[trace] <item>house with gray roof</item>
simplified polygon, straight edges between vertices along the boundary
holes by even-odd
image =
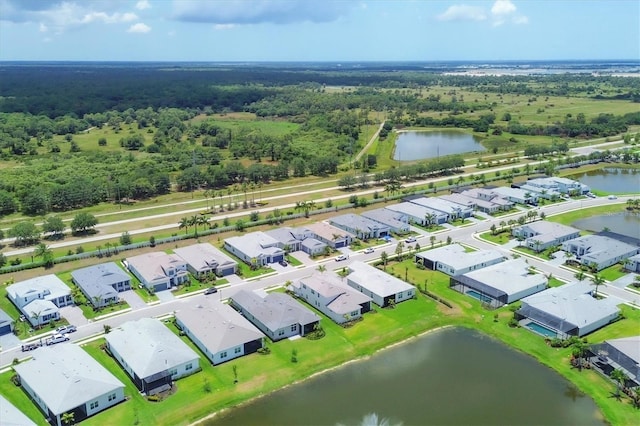
[[[379,223],[388,227],[391,232],[398,234],[403,234],[410,231],[409,219],[407,215],[400,212],[396,212],[385,208],[380,208],[361,213],[361,216]]]
[[[430,221],[433,224],[441,224],[447,222],[449,219],[449,215],[445,213],[435,210],[416,204],[408,202],[400,202],[402,203],[392,204],[385,207],[385,208],[392,211],[406,215],[411,223],[416,223],[423,226],[428,226]]]
[[[281,247],[282,243],[269,235],[261,231],[257,231],[240,236],[236,236],[225,239],[224,244],[225,249],[249,265],[264,266],[271,263],[276,263],[285,259],[285,251]]]
[[[450,193],[452,194],[447,194],[439,196],[438,198],[461,206],[467,208],[474,210],[477,208],[477,200],[458,193]]]
[[[266,231],[264,233],[272,237],[280,243],[279,247],[288,252],[302,251],[310,255],[316,255],[325,251],[326,244],[315,238],[316,236],[314,232],[305,227],[299,227],[295,228],[287,227],[283,227]]]
[[[3,426],[36,426],[36,423],[29,418],[21,411],[7,400],[4,396],[0,395],[0,424]]]
[[[60,319],[59,308],[74,304],[71,294],[71,289],[61,280],[55,274],[49,274],[12,284],[6,288],[8,297],[16,306],[28,320],[32,326],[39,326]]]
[[[389,227],[383,224],[359,215],[353,214],[343,214],[329,219],[329,223],[337,227],[355,235],[362,240],[380,238],[388,235],[390,231]]]
[[[465,248],[459,244],[451,244],[417,253],[415,254],[415,262],[421,264],[427,269],[440,271],[450,276],[460,275],[474,270],[483,268],[505,261],[504,255],[495,250],[480,250],[467,252]]]
[[[56,426],[62,426],[62,414],[73,412],[74,416],[74,422],[78,423],[87,418],[124,401],[124,391],[125,385],[120,381],[79,346],[72,344],[60,344],[41,347],[31,352],[32,358],[13,367],[20,380],[22,387],[32,400],[42,411],[49,422]]]
[[[626,263],[625,264],[625,269],[632,272],[640,272],[640,254],[638,254],[628,258]]]
[[[325,222],[316,222],[306,226],[313,234],[315,239],[327,245],[333,249],[336,249],[349,246],[355,237],[356,236],[351,233]]]
[[[371,298],[375,304],[381,307],[385,307],[391,304],[396,304],[413,298],[416,293],[415,287],[382,271],[375,267],[360,261],[357,261],[350,264],[348,268],[350,272],[346,277],[348,285],[353,288]]]
[[[131,289],[131,277],[113,262],[109,262],[79,269],[71,272],[72,282],[78,286],[87,299],[95,308],[99,308],[119,302],[119,297],[118,293],[124,291]]]
[[[0,336],[12,333],[14,328],[14,321],[6,312],[1,309],[0,310]]]
[[[502,197],[501,195],[488,189],[482,188],[473,188],[459,192],[462,195],[476,200],[476,208],[481,211],[492,214],[501,211],[506,211],[511,210],[514,206],[514,202]]]
[[[633,387],[640,386],[640,335],[626,337],[608,340],[602,343],[592,345],[588,350],[593,356],[590,363],[595,366],[606,375],[610,375],[614,369],[620,369],[628,376],[627,387]]]
[[[200,243],[180,248],[173,249],[174,253],[186,262],[188,271],[198,278],[200,278],[208,274],[214,274],[220,277],[235,274],[238,266],[237,262],[217,248],[208,243]]]
[[[571,336],[582,337],[618,319],[620,314],[615,302],[612,298],[598,299],[591,295],[593,288],[588,282],[576,282],[556,287],[550,288],[539,293],[522,299],[522,306],[516,313],[522,325],[537,332],[548,330],[557,337],[564,338]],[[533,323],[538,326],[530,326],[529,323]]]
[[[264,336],[258,329],[239,313],[230,306],[211,299],[205,299],[198,305],[194,307],[184,307],[175,312],[175,316],[177,325],[206,356],[212,364],[217,365],[254,352],[263,347],[263,340]]]
[[[527,182],[518,184],[518,188],[522,190],[526,191],[530,193],[536,194],[538,198],[542,199],[551,200],[558,200],[562,195],[561,193],[555,190],[531,185]]]
[[[301,250],[311,256],[319,255],[325,252],[328,245],[321,241],[315,238],[307,238],[301,242]]]
[[[171,388],[173,381],[200,371],[199,358],[198,354],[165,326],[161,321],[151,318],[142,318],[136,321],[129,321],[105,334],[106,346],[108,350],[132,379],[138,389],[147,395],[152,395],[162,392]]]
[[[531,272],[529,266],[524,259],[520,258],[506,261],[450,278],[450,288],[477,299],[493,307],[497,307],[514,302],[523,298],[541,291],[547,287],[548,281],[544,275]]]
[[[127,258],[126,263],[128,269],[148,290],[157,291],[168,290],[185,282],[189,279],[187,268],[187,263],[181,258],[174,254],[167,254],[163,252],[151,252]]]
[[[497,187],[492,189],[493,192],[498,194],[499,196],[508,200],[514,203],[521,204],[534,204],[538,202],[538,195],[518,188],[504,187]]]
[[[425,207],[447,214],[452,221],[459,218],[466,218],[472,216],[473,212],[473,207],[465,206],[437,197],[418,197],[416,198],[409,198],[408,201],[415,204]]]
[[[530,185],[564,194],[583,194],[589,192],[590,188],[586,185],[574,180],[566,178],[554,176],[548,177],[530,179],[526,182]]]
[[[599,271],[617,263],[623,261],[640,253],[640,247],[634,246],[617,240],[612,238],[596,235],[589,235],[565,241],[562,245],[562,249],[567,252],[575,255],[575,259],[583,265]]]
[[[230,304],[236,309],[247,319],[274,342],[297,335],[304,336],[314,330],[320,321],[321,317],[302,305],[290,296],[283,293],[268,293],[264,298],[252,291],[240,290],[233,295]]]
[[[536,221],[517,227],[512,230],[512,235],[517,238],[524,239],[525,246],[537,252],[540,252],[552,247],[559,245],[566,241],[580,237],[578,229],[558,223],[546,221]]]
[[[327,273],[321,273],[302,278],[291,284],[291,288],[296,295],[321,312],[326,315],[338,324],[356,320],[365,313],[371,311],[371,298],[347,285],[342,279],[335,274]]]

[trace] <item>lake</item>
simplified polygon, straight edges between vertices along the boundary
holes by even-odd
[[[410,161],[463,153],[478,151],[478,152],[485,151],[484,147],[480,144],[480,139],[470,134],[454,131],[408,131],[399,133],[395,146],[394,159],[402,161]]]
[[[594,170],[573,175],[569,177],[589,186],[593,190],[597,190],[609,193],[635,193],[640,192],[640,170],[628,168],[605,168],[598,170]]]
[[[623,213],[609,214],[590,217],[589,218],[578,220],[570,225],[574,227],[583,230],[594,232],[600,232],[607,228],[612,232],[632,237],[640,240],[640,214],[628,212]]]
[[[349,364],[227,412],[207,421],[207,425],[381,425],[384,418],[391,425],[552,425],[604,425],[595,403],[558,374],[540,364],[532,358],[478,332],[461,328],[449,328],[431,333],[406,343],[381,352],[366,360]]]

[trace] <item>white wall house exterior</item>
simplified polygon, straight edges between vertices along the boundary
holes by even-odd
[[[390,230],[388,226],[376,221],[370,219],[366,217],[354,214],[345,214],[329,219],[329,223],[354,235],[363,240],[379,238],[389,235]]]
[[[504,198],[499,194],[490,190],[482,188],[473,188],[460,192],[460,194],[477,200],[476,203],[476,208],[481,211],[488,213],[495,213],[499,211],[506,211],[511,210],[514,206],[514,202]]]
[[[291,285],[292,289],[296,295],[337,323],[342,324],[346,322],[356,320],[365,313],[371,311],[371,298],[350,287],[339,278],[336,274],[326,273],[322,273],[302,278]]]
[[[39,326],[60,319],[59,308],[74,304],[70,288],[54,274],[50,274],[15,283],[7,287],[7,294],[9,298],[16,306],[33,326]]]
[[[14,328],[14,320],[5,312],[1,309],[0,310],[0,336],[12,333]]]
[[[361,213],[362,216],[387,226],[391,232],[401,234],[406,233],[410,231],[409,219],[408,216],[402,213],[389,210],[385,208],[380,208]]]
[[[174,253],[186,262],[188,271],[199,278],[211,273],[221,277],[237,273],[237,262],[209,243],[200,243],[180,248],[174,249]]]
[[[264,335],[252,324],[230,306],[211,299],[207,299],[199,305],[178,310],[175,315],[177,325],[207,357],[212,364],[217,365],[248,354],[254,353],[263,346]]]
[[[317,222],[305,226],[314,234],[314,238],[334,249],[337,249],[349,246],[353,242],[355,235],[332,225],[326,222]]]
[[[62,414],[74,412],[74,422],[78,423],[83,420],[123,401],[125,385],[121,382],[80,347],[73,344],[60,344],[58,345],[41,347],[32,352],[32,359],[14,366],[15,371],[19,377],[23,388],[52,424],[56,426],[62,426]]]
[[[626,269],[632,272],[640,272],[640,254],[636,254],[638,255],[631,256],[626,263],[625,266]]]
[[[425,226],[429,225],[428,221],[432,220],[431,224],[441,224],[447,222],[449,219],[449,215],[445,213],[435,210],[416,204],[408,202],[404,202],[386,206],[385,208],[392,211],[406,215],[410,222]]]
[[[118,293],[124,291],[131,289],[131,277],[113,262],[109,262],[75,270],[71,272],[72,281],[78,286],[88,300],[94,307],[99,308],[119,302],[119,297]]]
[[[459,244],[451,244],[445,246],[417,253],[416,252],[415,259],[416,263],[421,263],[428,269],[440,271],[450,276],[460,275],[474,270],[483,268],[505,261],[504,255],[495,250],[482,250],[467,252],[463,246]]]
[[[138,278],[143,286],[150,290],[155,291],[169,290],[173,287],[183,283],[189,279],[186,262],[178,256],[161,252],[151,252],[126,259],[128,270]]]
[[[491,190],[496,193],[502,197],[514,203],[521,204],[534,204],[538,202],[538,197],[536,193],[533,193],[516,188],[506,187],[496,187]]]
[[[150,318],[142,318],[136,321],[129,321],[117,328],[113,328],[105,337],[108,349],[112,355],[129,375],[138,389],[148,395],[152,395],[170,389],[173,381],[192,374],[200,370],[199,355],[166,327],[159,320]]]
[[[526,182],[530,185],[550,190],[556,191],[563,194],[583,194],[590,191],[589,187],[577,181],[571,179],[553,176],[551,177],[530,179]]]
[[[261,231],[257,231],[240,236],[236,236],[228,238],[224,241],[224,248],[229,252],[236,256],[241,260],[249,265],[263,266],[272,263],[276,263],[285,259],[285,253],[280,242],[272,237]]]
[[[640,252],[640,248],[611,238],[597,235],[588,235],[567,241],[562,244],[562,249],[567,252],[572,253],[577,261],[590,268],[593,268],[599,271],[617,263],[624,261]]]
[[[346,279],[349,286],[371,298],[379,307],[385,307],[391,304],[396,304],[413,298],[416,293],[415,287],[376,268],[363,262],[355,261],[348,266],[350,272]]]
[[[578,229],[557,223],[546,221],[537,221],[513,228],[512,234],[514,237],[524,239],[525,246],[537,252],[559,245],[569,240],[577,238],[580,236]]]
[[[465,218],[470,217],[473,213],[473,208],[445,200],[438,197],[420,197],[416,198],[408,199],[409,202],[447,214],[452,221],[458,218]]]

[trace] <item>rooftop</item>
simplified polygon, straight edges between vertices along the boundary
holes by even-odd
[[[410,200],[410,202],[416,204],[429,208],[450,214],[456,214],[463,208],[467,208],[456,203],[443,199],[436,197],[421,197]]]
[[[285,252],[277,246],[281,243],[274,238],[261,231],[257,231],[240,236],[229,237],[224,241],[249,257],[256,258],[266,255],[274,255]]]
[[[543,220],[532,222],[518,227],[515,229],[522,229],[526,228],[534,232],[539,235],[548,235],[552,237],[557,238],[579,232],[579,229],[574,228],[569,226],[558,223]]]
[[[345,283],[343,283],[341,278],[334,274],[315,274],[311,276],[300,279],[299,284],[304,284],[311,289],[315,291],[325,298],[332,299],[327,306],[331,311],[341,315],[358,310],[361,304],[371,301],[369,297],[357,291],[350,287]]]
[[[385,208],[381,208],[363,212],[361,215],[370,219],[387,225],[396,228],[408,228],[408,221],[407,216],[401,213],[393,211]]]
[[[29,418],[0,394],[0,418],[2,426],[36,426],[36,423]]]
[[[174,249],[174,253],[180,257],[194,269],[198,271],[211,269],[215,269],[219,267],[229,267],[238,264],[233,259],[209,243],[202,243]]]
[[[470,267],[498,259],[503,260],[505,256],[495,250],[479,250],[470,252],[466,252],[465,248],[459,244],[451,244],[437,248],[417,253],[416,256],[451,266],[457,270]]]
[[[163,252],[151,252],[127,258],[129,265],[137,270],[147,282],[151,283],[152,282],[165,279],[169,276],[168,271],[179,268],[186,268],[186,262],[178,256],[173,254],[167,254]]]
[[[387,296],[414,289],[414,287],[407,283],[384,272],[368,264],[359,261],[355,261],[348,266],[351,272],[347,277],[347,279],[363,287],[380,296]]]
[[[263,298],[253,291],[241,290],[232,297],[234,303],[241,306],[269,329],[273,331],[296,324],[305,325],[319,321],[321,317],[305,307],[287,294],[279,293],[269,293]]]
[[[529,274],[529,266],[524,259],[519,258],[506,261],[461,275],[498,290],[506,294],[514,294],[531,288],[539,285],[547,283],[547,278],[541,274]]]
[[[421,220],[425,218],[427,214],[436,216],[437,217],[446,217],[445,213],[420,205],[409,202],[400,203],[389,205],[385,207],[386,209],[406,214],[413,217],[420,218]]]
[[[354,214],[345,214],[343,215],[337,216],[330,219],[330,223],[341,225],[351,229],[358,230],[362,232],[372,232],[389,229],[387,226],[366,217]]]
[[[72,271],[71,275],[75,283],[82,287],[90,297],[107,297],[108,295],[117,293],[113,287],[116,283],[130,281],[131,277],[113,262],[91,266]]]
[[[45,294],[47,295],[43,298],[48,300],[63,297],[70,295],[71,291],[67,285],[54,274],[48,274],[23,281],[7,286],[7,293],[14,299],[28,297],[35,293]]]
[[[610,345],[626,355],[633,360],[636,364],[640,365],[640,335],[615,339],[605,341]]]
[[[310,224],[306,227],[316,235],[328,241],[334,241],[341,238],[354,238],[354,235],[330,224],[325,222],[318,222]]]
[[[567,244],[571,244],[583,248],[587,249],[587,253],[581,256],[582,261],[593,262],[597,263],[620,256],[624,256],[635,251],[635,255],[640,249],[640,248],[619,241],[612,238],[596,235],[587,235],[568,241]]]

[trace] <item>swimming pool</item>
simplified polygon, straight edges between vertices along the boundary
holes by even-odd
[[[466,294],[479,300],[482,302],[486,303],[490,303],[493,299],[480,293],[474,290],[467,290]]]
[[[546,337],[551,337],[556,339],[557,335],[556,331],[554,331],[548,328],[533,322],[531,322],[526,325],[526,327],[533,331]]]

